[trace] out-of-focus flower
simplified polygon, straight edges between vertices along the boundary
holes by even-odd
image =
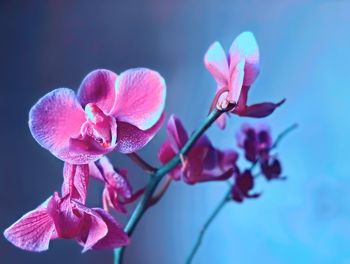
[[[283,177],[282,174],[282,167],[280,161],[275,157],[271,157],[267,159],[262,161],[260,164],[261,171],[267,180],[279,179],[282,180],[286,179],[286,177]]]
[[[88,165],[72,165],[65,162],[64,175],[64,182],[62,188],[62,199],[56,192],[45,202],[34,210],[29,212],[23,216],[15,223],[5,230],[4,235],[14,245],[24,250],[41,252],[48,249],[50,240],[58,238],[69,239],[73,239],[83,246],[83,252],[90,249],[110,249],[128,244],[129,239],[120,226],[111,215],[99,208],[90,208],[84,205],[86,198],[86,193],[88,184],[89,170]]]
[[[166,93],[165,81],[157,72],[142,68],[126,70],[118,76],[114,72],[107,70],[96,70],[87,75],[83,81],[76,96],[73,90],[65,88],[56,89],[42,97],[31,109],[29,115],[29,126],[33,136],[41,146],[47,149],[60,159],[75,164],[85,164],[98,159],[104,154],[108,153],[115,149],[123,153],[129,153],[140,149],[154,136],[161,126],[164,120],[163,112]]]
[[[285,179],[285,177],[282,177],[282,168],[280,162],[275,155],[271,155],[271,150],[273,146],[273,143],[270,131],[267,126],[259,126],[253,127],[245,123],[240,130],[237,135],[238,146],[244,150],[244,154],[246,159],[252,163],[258,163],[261,169],[261,173],[264,175],[267,180],[278,179]]]
[[[244,150],[245,158],[249,161],[254,163],[259,159],[263,160],[267,160],[269,156],[270,149],[272,146],[272,140],[269,129],[265,126],[253,127],[247,124],[243,124],[240,131],[238,132],[237,137],[238,146]]]
[[[113,208],[119,212],[124,213],[128,212],[127,211],[124,205],[132,202],[140,196],[143,192],[143,190],[138,191],[133,194],[131,185],[128,181],[127,176],[127,170],[116,170],[111,163],[108,158],[104,156],[99,160],[95,163],[91,162],[89,165],[90,171],[90,175],[97,179],[97,180],[102,181],[105,185],[102,195],[103,205],[104,209],[107,211],[111,208]]]
[[[180,165],[174,168],[169,174],[174,180],[178,180],[182,178],[186,183],[191,184],[202,182],[210,181],[225,180],[232,176],[236,170],[236,162],[239,155],[234,151],[222,151],[214,148],[207,136],[202,135],[184,158],[183,164]],[[188,135],[179,119],[173,115],[170,117],[167,128],[168,137],[159,150],[158,157],[160,161],[164,164],[168,162],[178,153],[188,140]]]
[[[254,36],[251,32],[243,32],[234,40],[227,55],[219,42],[214,42],[209,48],[204,57],[204,63],[209,72],[212,74],[217,83],[217,101],[215,106],[219,109],[226,109],[230,103],[234,105],[231,112],[240,116],[254,117],[259,118],[267,116],[272,112],[286,100],[282,100],[278,103],[270,103],[268,102],[255,104],[248,106],[247,104],[248,94],[250,87],[256,79],[260,71],[259,54],[259,49]],[[218,120],[218,124],[221,128],[225,128],[225,117],[223,114]]]
[[[234,201],[241,203],[246,198],[258,198],[260,195],[260,193],[256,193],[250,194],[250,191],[253,190],[254,186],[254,178],[250,170],[246,170],[242,173],[239,173],[236,175],[234,184],[232,188],[231,196]]]

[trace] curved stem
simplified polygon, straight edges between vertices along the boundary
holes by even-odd
[[[279,144],[280,142],[285,136],[298,127],[298,124],[296,123],[292,125],[287,128],[278,135],[275,141],[271,147],[270,150],[276,148]]]
[[[159,183],[168,172],[169,172],[181,162],[180,156],[186,154],[196,142],[203,134],[215,121],[221,114],[225,112],[217,109],[214,109],[207,117],[205,121],[198,130],[193,133],[187,142],[177,155],[167,163],[154,172],[146,188],[144,193],[132,214],[124,230],[129,236],[131,236],[136,226],[145,212],[148,204],[154,193]],[[114,257],[115,255],[114,264],[121,264],[123,259],[124,252],[125,246],[114,250]]]
[[[156,172],[157,170],[156,168],[152,166],[138,155],[136,152],[132,152],[134,153],[127,154],[127,155],[132,161],[146,172],[150,174],[152,174]]]
[[[222,209],[226,203],[230,200],[231,190],[231,188],[230,187],[228,191],[223,198],[209,217],[203,226],[195,243],[188,258],[186,262],[186,264],[191,264],[202,242],[204,236],[206,232],[210,225]]]
[[[159,191],[155,194],[153,196],[150,200],[147,206],[150,207],[156,204],[163,196],[169,187],[172,181],[172,178],[168,176],[165,180]]]

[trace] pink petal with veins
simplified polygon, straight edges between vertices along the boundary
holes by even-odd
[[[108,234],[108,228],[106,223],[94,209],[89,208],[82,204],[78,202],[72,201],[72,202],[81,213],[83,214],[82,227],[77,239],[78,243],[82,244],[84,248],[83,249],[83,253],[90,249],[100,240]]]
[[[160,119],[164,109],[166,93],[166,87],[164,79],[155,71],[144,68],[137,68],[128,70],[120,74],[116,81],[116,98],[115,103],[109,115],[116,117],[118,121],[128,123],[142,130],[147,130],[154,126],[158,121]]]
[[[89,165],[85,164],[86,165],[73,165],[66,162],[64,165],[63,175],[64,173],[64,182],[62,186],[62,196],[69,195],[70,198],[75,199],[81,202],[81,203],[85,203],[86,199],[88,185],[89,177]]]
[[[165,119],[165,114],[163,113],[155,125],[149,129],[145,130],[141,130],[135,126],[128,123],[122,122],[118,122],[117,131],[118,138],[116,148],[119,152],[124,153],[131,153],[136,151],[140,149],[146,145],[155,135],[161,127]]]
[[[83,81],[78,91],[78,98],[80,102],[83,107],[90,103],[96,103],[99,107],[101,109],[107,114],[112,108],[114,104],[115,98],[115,83],[117,78],[117,74],[109,70],[101,69],[93,71],[86,76]]]
[[[17,221],[4,231],[4,235],[6,239],[16,246],[20,248],[25,250],[39,252],[47,250],[49,246],[50,239],[55,236],[55,229],[54,224],[51,218],[47,212],[46,208],[41,207],[29,212],[23,216]]]
[[[92,246],[92,249],[111,249],[123,246],[129,244],[129,238],[118,223],[115,220],[112,216],[105,211],[99,208],[94,208],[93,210],[100,216],[107,226],[108,232],[105,236]]]
[[[64,198],[60,198],[57,192],[55,192],[51,199],[48,203],[47,207],[47,211],[54,223],[58,237],[68,239],[74,239],[81,231],[83,223],[83,214],[73,206],[70,197],[66,195]]]
[[[40,145],[50,151],[59,158],[65,160],[74,161],[81,158],[86,159],[84,157],[80,157],[79,153],[71,153],[68,149],[70,138],[76,136],[76,137],[80,135],[80,127],[85,121],[85,113],[72,90],[65,88],[59,88],[47,94],[38,101],[31,109],[29,115],[29,127],[33,136]]]

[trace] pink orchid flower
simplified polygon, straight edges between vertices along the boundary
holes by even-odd
[[[225,180],[232,176],[236,170],[236,162],[238,158],[238,154],[233,151],[221,151],[214,148],[206,135],[203,135],[194,145],[184,159],[184,164],[175,167],[169,174],[174,180],[179,180],[182,178],[186,183],[191,184],[202,182],[210,181]],[[188,135],[181,122],[177,117],[173,115],[170,118],[168,122],[167,129],[168,137],[159,150],[158,157],[162,164],[169,162],[180,150],[188,140]]]
[[[89,165],[90,171],[90,175],[97,179],[97,180],[102,181],[105,185],[102,195],[103,205],[104,208],[107,212],[110,208],[114,208],[117,211],[123,213],[127,212],[125,205],[132,202],[138,198],[143,193],[143,189],[133,193],[132,188],[127,178],[127,170],[116,170],[111,163],[107,157],[103,156],[102,158],[95,163],[93,161]]]
[[[232,188],[231,196],[234,201],[241,203],[246,198],[257,198],[262,194],[258,193],[255,193],[251,194],[250,192],[254,187],[254,178],[250,170],[246,170],[242,173],[238,173],[235,178],[235,182]]]
[[[73,239],[83,246],[83,252],[90,249],[110,249],[123,246],[129,243],[129,239],[120,226],[111,215],[99,208],[89,208],[84,205],[86,198],[86,193],[88,184],[89,172],[88,165],[72,165],[65,162],[64,173],[64,182],[62,188],[62,199],[56,192],[45,202],[34,210],[29,212],[23,216],[15,223],[5,230],[4,234],[7,239],[16,246],[24,250],[40,252],[48,249],[50,240],[58,238],[69,239]]]
[[[133,152],[141,148],[150,141],[160,128],[164,120],[163,112],[166,93],[166,88],[164,80],[157,72],[143,68],[126,70],[118,76],[114,72],[107,70],[96,70],[87,75],[81,84],[77,96],[72,89],[62,88],[56,89],[42,97],[31,109],[29,115],[29,125],[32,135],[41,146],[47,149],[59,158],[73,164],[86,164],[99,158],[104,154],[108,153],[115,149],[123,153]]]
[[[234,40],[227,55],[219,42],[214,42],[209,48],[204,57],[204,63],[209,72],[213,75],[217,85],[216,105],[217,109],[226,109],[230,103],[236,106],[230,112],[241,116],[261,118],[269,115],[286,100],[283,100],[276,104],[267,102],[265,103],[260,103],[248,106],[247,103],[249,89],[256,79],[260,70],[259,53],[259,49],[255,38],[251,32],[243,32]],[[221,128],[225,128],[225,117],[223,114],[218,120],[218,124]],[[216,106],[214,104],[212,108]]]

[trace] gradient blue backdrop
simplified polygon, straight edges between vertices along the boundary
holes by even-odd
[[[180,115],[188,129],[195,129],[205,117],[214,92],[215,84],[203,65],[203,55],[212,41],[219,40],[226,49],[241,31],[251,30],[257,38],[261,53],[261,73],[250,94],[251,102],[287,98],[286,104],[263,122],[270,124],[275,135],[293,122],[299,122],[300,128],[280,144],[279,154],[289,181],[266,184],[260,181],[257,189],[263,191],[262,199],[227,206],[211,227],[194,263],[350,263],[350,208],[348,194],[350,187],[350,166],[347,151],[350,147],[349,134],[350,73],[349,69],[350,53],[350,2],[346,0],[253,0],[219,1],[215,0],[187,1],[158,0],[140,1],[4,1],[0,1],[0,125],[1,141],[0,164],[0,229],[3,230],[26,212],[34,208],[61,186],[62,163],[39,146],[31,136],[27,124],[28,111],[38,98],[53,89],[62,86],[76,88],[86,73],[96,68],[107,68],[119,72],[130,67],[143,66],[158,70],[167,81],[168,91],[166,111]],[[136,231],[126,255],[126,263],[183,263],[201,226],[223,194],[227,185],[215,183],[190,187],[180,183],[173,185],[161,203],[146,214]],[[28,253],[15,248],[0,237],[0,263],[112,263],[111,251],[80,253],[81,248],[71,241],[53,241],[49,251],[41,254]],[[219,147],[230,147],[234,145],[235,132],[242,122],[257,121],[233,117],[224,133],[213,127],[208,134]],[[140,153],[156,164],[156,151],[165,136],[164,128],[157,138]],[[100,203],[99,193],[102,187],[92,182],[89,205],[95,206]],[[130,174],[135,185],[140,186],[145,183],[145,176],[137,169],[132,169]],[[111,155],[117,165],[127,167],[132,164],[120,155]]]

